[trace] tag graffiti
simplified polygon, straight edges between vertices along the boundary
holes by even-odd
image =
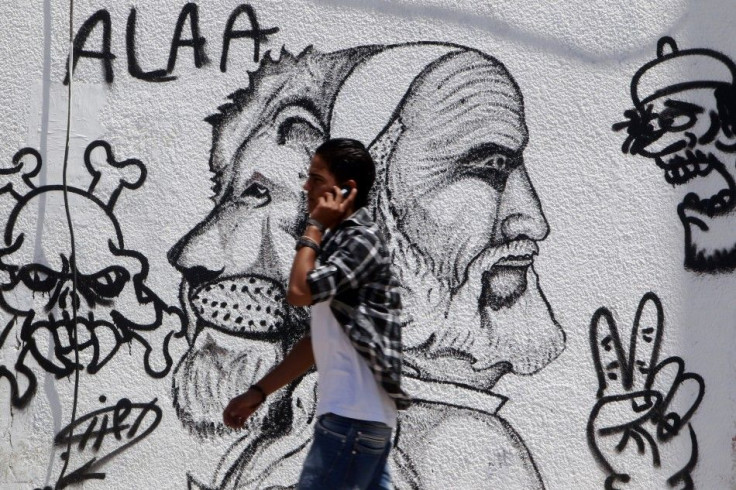
[[[207,39],[200,30],[199,9],[196,3],[191,2],[184,5],[180,12],[173,31],[168,59],[165,67],[148,70],[142,68],[139,59],[139,47],[136,43],[138,12],[133,6],[128,13],[125,42],[128,73],[134,78],[150,82],[168,82],[177,79],[174,73],[181,48],[191,48],[194,65],[197,69],[210,65],[210,59],[207,54]],[[86,19],[74,35],[72,69],[73,73],[82,58],[100,62],[105,83],[111,84],[114,80],[114,68],[113,63],[117,57],[112,51],[111,45],[113,22],[110,12],[106,9],[100,9]],[[234,9],[229,16],[222,37],[219,67],[221,72],[226,72],[231,45],[237,40],[250,40],[252,44],[253,62],[259,62],[261,55],[261,45],[267,43],[270,37],[279,31],[279,27],[261,27],[254,8],[248,4],[241,4]],[[94,31],[101,31],[99,45],[95,48],[93,36]],[[65,85],[69,83],[68,61],[67,70],[64,80]]]

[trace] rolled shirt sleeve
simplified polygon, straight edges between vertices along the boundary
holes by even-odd
[[[379,241],[375,235],[363,233],[355,233],[348,231],[348,236],[335,252],[321,265],[309,272],[306,279],[312,296],[312,304],[332,299],[336,295],[350,289],[356,289],[370,277],[378,264],[379,256]]]

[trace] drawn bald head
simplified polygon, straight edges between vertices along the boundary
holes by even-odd
[[[534,373],[556,358],[564,347],[564,334],[552,316],[533,269],[533,258],[538,252],[537,242],[544,239],[549,231],[537,196],[525,171],[522,154],[528,140],[522,94],[507,69],[496,59],[476,51],[452,46],[420,67],[370,148],[379,167],[379,189],[375,199],[378,214],[395,254],[399,276],[405,288],[406,318],[405,339],[408,369],[432,379],[457,381],[476,386],[491,387],[504,372]]]

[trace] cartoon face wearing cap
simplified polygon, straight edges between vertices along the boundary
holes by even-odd
[[[632,79],[631,92],[634,108],[624,113],[628,120],[614,125],[613,130],[627,129],[628,135],[621,149],[626,153],[637,154],[652,159],[664,172],[665,180],[683,192],[677,212],[685,228],[685,267],[702,272],[730,271],[736,268],[736,153],[736,66],[727,56],[709,49],[679,50],[672,38],[662,38],[658,45],[658,57],[641,68]]]

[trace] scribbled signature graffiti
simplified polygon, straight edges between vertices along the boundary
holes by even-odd
[[[123,397],[113,405],[96,410],[76,419],[73,423],[67,425],[56,435],[54,442],[57,447],[64,448],[71,447],[76,456],[86,461],[64,475],[57,481],[54,488],[60,489],[89,480],[105,480],[106,474],[99,469],[113,458],[151,434],[159,425],[163,416],[162,410],[157,403],[157,399],[144,403],[134,403]],[[70,460],[74,457],[64,450],[60,457],[65,460]],[[99,397],[100,404],[108,400],[104,395]]]
[[[698,460],[698,444],[695,431],[690,421],[703,398],[705,389],[704,381],[700,375],[686,372],[683,358],[673,356],[660,361],[660,351],[664,330],[664,314],[661,300],[651,291],[642,297],[635,316],[629,344],[624,343],[621,330],[608,308],[600,308],[595,312],[590,325],[590,341],[598,382],[597,400],[590,414],[587,430],[589,445],[595,457],[608,476],[605,482],[605,488],[620,488],[624,484],[662,488],[694,488],[691,473]]]
[[[207,39],[200,29],[199,5],[195,2],[188,2],[182,6],[173,31],[166,66],[158,69],[144,70],[139,63],[139,46],[136,42],[137,30],[138,8],[130,7],[125,30],[125,41],[128,72],[133,78],[154,83],[170,82],[179,78],[174,73],[181,48],[191,49],[192,56],[195,68],[199,69],[211,64],[207,52]],[[103,80],[110,85],[115,81],[115,71],[113,61],[118,57],[112,51],[113,19],[108,9],[100,9],[88,17],[74,34],[71,67],[73,75],[80,60],[92,60],[101,64]],[[279,31],[279,27],[262,27],[257,18],[256,11],[251,4],[240,4],[230,13],[222,37],[222,47],[219,66],[221,72],[226,73],[231,45],[235,40],[246,39],[252,43],[253,61],[258,62],[261,58],[261,45]],[[94,46],[90,38],[95,30],[101,30],[100,46]],[[69,64],[67,59],[67,71],[63,81],[66,86],[70,81],[68,70]],[[245,18],[248,22],[248,29],[241,28]]]

